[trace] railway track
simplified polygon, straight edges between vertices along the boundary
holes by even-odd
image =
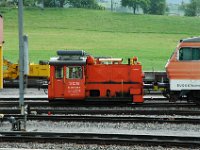
[[[27,101],[49,101],[47,97],[45,96],[41,96],[43,97],[25,97],[24,100]],[[153,95],[154,96],[150,95],[145,97],[144,96],[144,100],[152,100],[150,101],[157,100],[161,101],[163,100],[167,100],[167,98],[161,96]],[[14,97],[10,97],[9,96],[5,97],[0,97],[0,101],[19,101],[19,97],[18,96]],[[94,98],[92,99],[87,99],[86,102],[97,102],[102,101],[106,102],[106,98],[105,100],[94,99]],[[124,102],[122,101],[127,102],[132,102],[127,100],[122,100],[124,99],[122,98],[119,99],[115,101],[111,101],[114,102]]]
[[[187,124],[185,123],[192,124],[199,124],[200,122],[200,118],[191,118],[181,117],[183,118],[170,116],[168,117],[158,117],[148,116],[144,117],[134,116],[125,116],[127,117],[121,116],[104,116],[86,115],[82,116],[66,115],[68,116],[60,115],[27,115],[27,120],[49,121],[67,121],[86,122],[108,122],[112,123],[119,122],[144,123],[155,123],[153,122],[162,123],[172,123],[179,124],[177,123]],[[5,115],[3,120],[1,121],[7,121],[11,118],[9,117],[15,117],[16,120],[22,119],[25,117],[21,115]]]
[[[12,142],[10,141],[19,142],[57,142],[68,143],[73,142],[71,143],[92,144],[106,144],[127,145],[144,144],[150,145],[175,146],[179,146],[192,147],[190,146],[195,147],[200,146],[200,137],[180,136],[155,135],[140,135],[118,134],[110,134],[88,133],[67,133],[47,132],[0,132],[0,140],[4,142]]]
[[[118,102],[87,102],[79,101],[73,102],[75,101],[67,102],[57,102],[49,103],[48,101],[42,100],[25,100],[25,104],[27,105],[37,107],[35,106],[49,107],[53,106],[58,107],[56,106],[69,107],[123,107],[140,108],[138,107],[145,108],[149,107],[153,108],[160,107],[162,110],[162,108],[177,107],[181,107],[196,108],[200,108],[200,106],[199,106],[194,103],[181,102],[177,103],[172,103],[165,101],[146,101],[145,103],[139,104],[130,103]],[[9,100],[7,101],[0,101],[0,107],[15,107],[19,106],[19,101],[15,101]]]
[[[61,108],[44,108],[40,107],[42,108],[30,108],[28,112],[30,114],[50,114],[48,113],[55,114],[62,114],[67,115],[71,114],[76,115],[174,115],[195,116],[200,115],[200,110],[161,110],[133,110],[135,109],[130,110],[112,109],[100,109],[98,110],[94,109],[90,110],[86,109],[83,110],[77,109],[70,110],[66,108],[65,109]],[[10,108],[12,109],[6,108],[2,109],[1,107],[0,112],[3,114],[20,114],[20,109],[18,108]]]
[[[29,106],[28,113],[29,114],[48,114],[49,112],[53,114],[76,114],[80,115],[89,114],[103,115],[107,114],[120,115],[137,115],[135,114],[142,115],[200,115],[200,106],[197,105],[193,103],[171,103],[163,101],[161,102],[157,101],[155,104],[155,100],[153,103],[149,102],[144,103],[135,105],[136,104],[117,102],[118,103],[104,102],[72,102],[62,103],[49,103],[46,101],[25,101],[25,104]],[[1,102],[0,103],[0,113],[7,114],[20,114],[19,103],[16,101],[3,101]]]
[[[6,101],[9,102],[18,102],[19,101],[19,97],[12,97],[6,96],[8,97],[0,97],[0,102]],[[46,97],[25,97],[24,100],[27,101],[48,101],[48,98]]]
[[[200,115],[200,106],[197,105],[193,103],[180,102],[176,103],[168,103],[170,102],[164,100],[160,101],[152,100],[147,100],[145,103],[141,104],[136,104],[120,102],[101,102],[93,101],[87,102],[81,101],[71,102],[67,101],[63,102],[64,101],[60,102],[49,103],[46,98],[25,98],[25,104],[30,106],[29,107],[28,112],[30,114],[34,113],[35,114],[48,114],[49,112],[53,114],[76,114],[80,115],[89,114],[103,115],[107,114],[118,115],[170,115]],[[0,98],[0,113],[7,114],[20,114],[20,112],[18,98],[11,99],[9,98],[2,98],[2,102]]]

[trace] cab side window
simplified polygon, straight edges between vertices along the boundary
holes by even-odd
[[[63,78],[63,67],[59,66],[56,66],[55,69],[55,77],[58,79]]]
[[[66,72],[67,70],[66,75],[67,73],[67,78],[70,79],[82,79],[82,67],[80,66],[69,66],[71,67],[67,67]]]

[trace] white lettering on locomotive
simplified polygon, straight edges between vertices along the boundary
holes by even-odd
[[[170,89],[173,90],[179,91],[182,90],[199,90],[200,88],[200,80],[170,80]]]
[[[74,95],[79,95],[81,91],[80,82],[68,82],[68,87],[67,85],[68,94],[69,92],[71,96]]]
[[[80,86],[80,82],[68,82],[69,84],[69,86]]]

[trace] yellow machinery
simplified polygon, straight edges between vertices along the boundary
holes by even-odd
[[[3,58],[3,19],[1,15],[0,16],[0,89],[4,88],[3,87],[3,80],[14,80],[19,78],[19,64],[15,63],[11,63],[11,62]],[[35,79],[48,79],[49,75],[50,75],[50,71],[49,66],[47,63],[37,64],[30,63],[29,66],[29,71],[28,78]]]
[[[50,68],[48,64],[36,64],[33,63],[29,64],[29,72],[28,77],[31,78],[45,78],[45,79],[49,78],[50,74]]]
[[[29,71],[28,78],[41,79],[48,79],[49,75],[50,75],[50,71],[49,66],[48,64],[38,64],[30,63],[29,66]],[[12,80],[14,79],[18,79],[19,77],[19,65],[16,63],[12,63],[9,61],[5,59],[3,59],[3,67],[4,65],[3,74],[3,78],[6,79]]]
[[[0,17],[0,89],[4,88],[3,87],[3,19],[1,15]]]
[[[9,61],[5,59],[3,59],[3,79],[17,79],[19,76],[19,68],[18,64],[14,64]]]
[[[3,58],[3,19],[1,15],[0,16],[0,89],[4,88],[3,87],[3,80],[14,80],[19,78],[19,64],[15,63],[11,63],[11,62]],[[28,80],[29,78],[34,79],[48,79],[50,75],[50,71],[49,66],[47,63],[42,63],[36,64],[30,63],[29,65],[29,69]]]

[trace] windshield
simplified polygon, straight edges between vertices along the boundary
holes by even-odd
[[[200,60],[200,48],[198,48],[184,47],[180,49],[179,52],[179,58],[180,62],[182,59],[183,61],[186,60]]]

